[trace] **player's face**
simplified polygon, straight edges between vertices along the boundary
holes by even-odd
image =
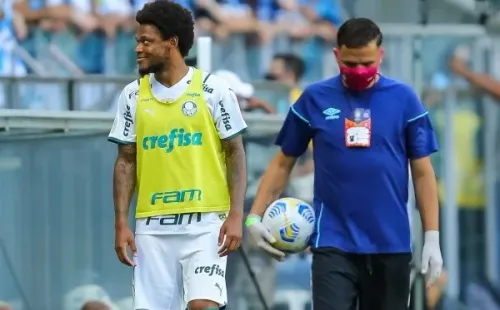
[[[156,27],[152,25],[139,25],[136,31],[136,46],[135,50],[137,55],[137,60],[139,68],[139,74],[142,76],[149,73],[155,73],[162,70],[169,58],[171,50],[177,46],[177,39],[175,38],[164,40]]]
[[[343,66],[351,68],[355,68],[360,66],[365,67],[369,67],[378,66],[381,62],[383,54],[383,50],[377,45],[375,40],[363,47],[359,48],[348,48],[344,46],[335,49],[335,53],[339,66]]]

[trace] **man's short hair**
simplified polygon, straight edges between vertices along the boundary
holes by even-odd
[[[187,56],[194,43],[194,23],[191,11],[172,1],[166,0],[156,0],[145,4],[143,8],[137,12],[136,19],[137,22],[142,25],[152,25],[158,28],[164,40],[174,37],[178,37],[178,47],[180,52],[183,57]]]
[[[348,48],[360,48],[365,46],[369,44],[370,42],[375,41],[378,46],[382,45],[383,37],[381,30],[372,20],[365,18],[352,18],[343,23],[338,30],[337,35],[337,43],[338,47],[344,46]]]
[[[303,60],[298,56],[294,54],[288,53],[275,54],[274,59],[278,59],[283,61],[286,70],[289,71],[293,72],[297,81],[301,79],[304,74],[305,70],[305,64]]]

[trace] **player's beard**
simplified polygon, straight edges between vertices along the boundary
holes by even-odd
[[[162,63],[158,63],[149,66],[145,68],[138,68],[138,72],[141,77],[145,76],[145,75],[153,73],[153,74],[156,73],[160,72],[164,66],[164,64]]]

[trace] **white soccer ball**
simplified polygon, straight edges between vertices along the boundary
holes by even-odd
[[[285,252],[292,253],[300,252],[306,249],[312,233],[313,233],[316,219],[313,207],[299,199],[293,198],[282,198],[272,203],[267,209],[262,219],[263,224],[271,233],[275,237],[276,243],[272,245],[278,249]]]

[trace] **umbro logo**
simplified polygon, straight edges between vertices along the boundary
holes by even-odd
[[[323,111],[324,116],[325,114],[325,119],[328,120],[332,120],[339,119],[339,115],[341,111],[337,109],[333,108],[329,108]]]

